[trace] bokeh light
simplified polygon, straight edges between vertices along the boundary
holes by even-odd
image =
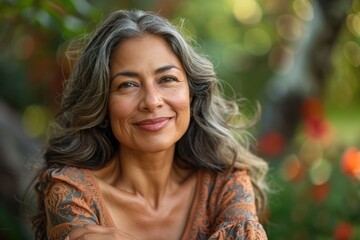
[[[25,110],[22,117],[23,126],[29,135],[35,138],[45,134],[46,132],[49,120],[49,114],[44,106],[36,105],[29,105]]]
[[[307,166],[311,166],[322,160],[323,155],[323,151],[321,143],[317,140],[311,139],[306,139],[308,140],[304,141],[299,151],[299,159]]]
[[[260,152],[265,156],[269,157],[273,157],[277,156],[284,150],[285,144],[285,140],[283,135],[279,132],[273,130],[263,135],[259,140],[258,147]]]
[[[303,165],[301,161],[299,161],[298,157],[295,155],[291,155],[284,159],[283,165],[281,171],[283,177],[285,181],[298,181],[302,179],[305,173],[305,170]]]
[[[74,32],[78,32],[82,30],[85,26],[85,22],[84,22],[80,19],[76,17],[72,16],[65,16],[64,19],[64,24],[67,29]]]
[[[334,230],[334,235],[335,239],[340,240],[352,239],[352,235],[354,231],[354,227],[349,223],[344,221],[340,221],[336,226]]]
[[[352,65],[357,68],[360,67],[360,48],[359,44],[354,41],[350,41],[346,42],[343,49],[343,53],[345,57],[346,60]],[[360,22],[359,23],[360,25]]]
[[[71,1],[74,5],[77,11],[83,15],[84,16],[90,15],[90,14],[96,10],[94,8],[88,1],[84,0],[71,0]]]
[[[255,24],[259,22],[262,18],[263,13],[261,8],[257,2],[256,0],[234,0],[233,11],[235,16],[237,20],[244,24]]]
[[[294,41],[299,40],[302,34],[302,24],[300,20],[291,15],[285,14],[287,15],[282,15],[277,18],[276,23],[276,27],[279,35],[283,38],[289,41]]]
[[[295,53],[293,49],[289,47],[285,46],[281,45],[283,46],[278,46],[273,48],[270,53],[268,57],[268,63],[271,70],[280,75],[284,75],[288,73],[293,69],[294,65],[294,57]]]
[[[309,21],[313,19],[314,15],[314,10],[312,4],[307,0],[295,0],[293,3],[293,9],[296,15],[300,18],[304,20]]]
[[[356,14],[352,13],[348,15],[346,20],[347,24],[347,26],[350,32],[357,37],[360,37],[360,12],[359,12]]]
[[[344,173],[352,177],[355,177],[360,179],[360,152],[357,148],[353,147],[349,147],[344,153],[341,159],[341,166]]]
[[[315,185],[322,185],[324,184],[330,179],[332,171],[332,166],[329,162],[329,161],[325,159],[322,159],[317,161],[310,167],[309,171],[309,175],[311,182]]]
[[[268,53],[271,48],[272,45],[270,37],[268,33],[264,30],[260,28],[253,28],[245,32],[244,37],[244,45],[246,50],[251,54],[256,56],[260,56],[265,54]]]

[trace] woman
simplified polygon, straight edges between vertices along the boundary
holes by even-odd
[[[98,29],[90,40],[77,62],[65,88],[60,110],[56,118],[54,132],[45,151],[46,166],[40,174],[36,189],[38,196],[38,215],[32,220],[37,239],[228,239],[266,239],[266,235],[256,215],[261,214],[265,205],[264,178],[267,171],[267,164],[246,150],[245,128],[238,123],[240,114],[235,102],[226,101],[221,95],[212,64],[193,50],[176,28],[163,18],[153,13],[138,11],[117,11],[112,14]]]

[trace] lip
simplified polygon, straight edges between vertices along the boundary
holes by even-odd
[[[159,131],[166,127],[167,123],[170,121],[171,117],[159,117],[161,118],[147,119],[143,120],[135,123],[136,126],[142,129],[147,131],[154,132]]]

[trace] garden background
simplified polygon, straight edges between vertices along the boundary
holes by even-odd
[[[184,34],[198,42],[196,48],[201,52],[208,55],[216,67],[216,72],[223,81],[226,94],[248,99],[244,106],[247,117],[253,115],[257,105],[261,105],[261,115],[258,123],[251,131],[257,141],[254,151],[268,161],[270,166],[269,181],[272,191],[269,196],[268,222],[264,223],[269,239],[360,239],[360,40],[360,0],[161,0],[71,0],[57,1],[35,0],[0,0],[0,210],[0,239],[32,239],[24,210],[21,205],[23,194],[41,158],[41,148],[47,135],[49,125],[57,109],[63,82],[69,74],[72,62],[66,59],[66,50],[73,45],[74,39],[92,32],[97,23],[113,10],[134,8],[156,11],[184,29]]]

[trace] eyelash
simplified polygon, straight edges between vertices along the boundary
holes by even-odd
[[[164,83],[169,82],[175,81],[176,82],[179,80],[176,78],[171,76],[168,76],[164,77],[160,79],[160,83],[162,82],[166,82]],[[167,81],[170,79],[172,81]]]
[[[136,83],[132,82],[123,82],[125,83],[121,83],[118,87],[118,89],[127,88],[133,87],[136,86],[134,87],[138,86]]]

